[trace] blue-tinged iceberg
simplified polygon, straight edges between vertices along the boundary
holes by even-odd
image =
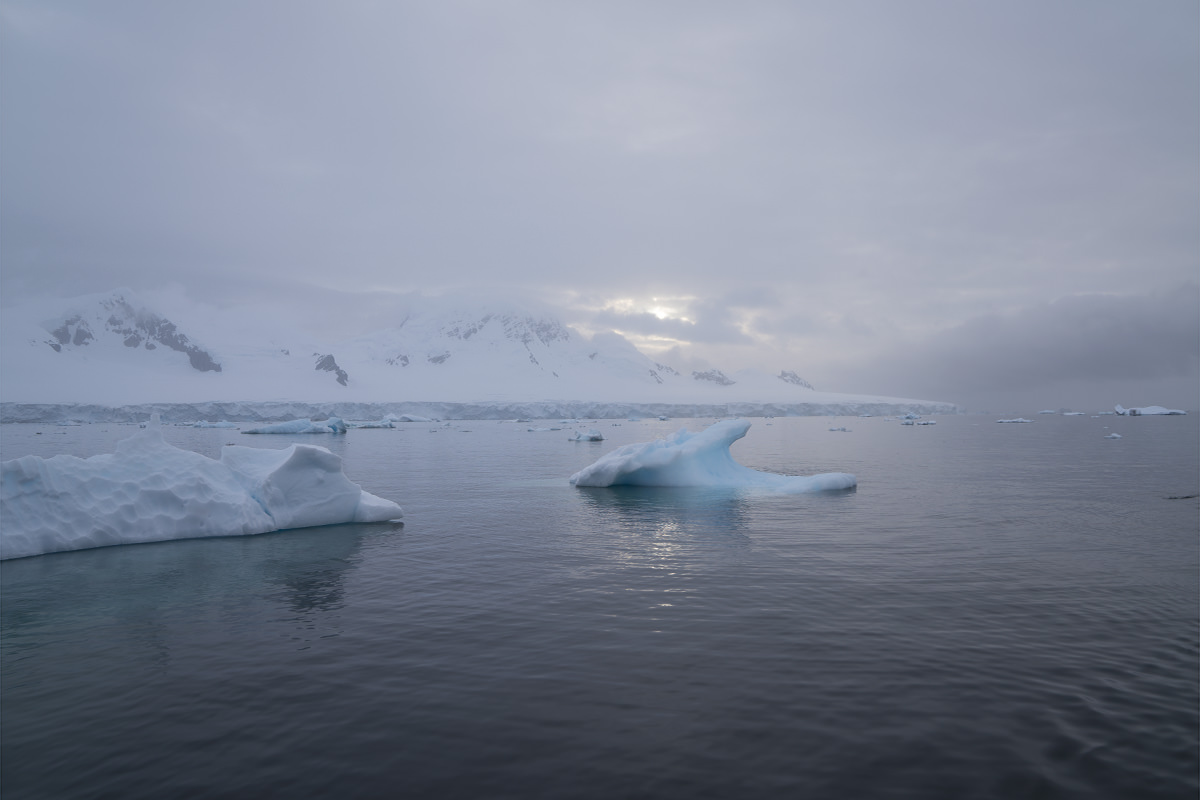
[[[83,459],[65,454],[46,459],[31,455],[0,464],[0,560],[112,545],[216,536],[247,535],[286,529],[354,522],[383,522],[402,518],[401,506],[366,492],[344,475],[340,457],[319,446],[296,444],[281,450],[226,446],[217,460],[167,444],[156,421],[117,445],[116,452]]]
[[[736,463],[730,452],[731,444],[746,435],[751,424],[743,418],[716,423],[703,431],[694,434],[682,429],[666,439],[626,445],[611,452],[570,478],[570,482],[577,487],[604,487],[619,486],[754,488],[790,493],[800,493],[851,489],[857,486],[856,476],[844,473],[827,473],[804,477],[780,475],[758,471]]]

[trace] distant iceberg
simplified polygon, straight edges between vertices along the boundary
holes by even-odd
[[[323,421],[315,422],[305,419],[300,419],[277,423],[242,431],[245,434],[343,434],[347,432],[346,422],[335,416]]]
[[[296,444],[281,450],[225,446],[218,461],[165,443],[157,421],[117,445],[116,452],[84,459],[63,454],[49,459],[30,455],[0,464],[0,560],[104,546],[192,538],[256,534],[285,529],[355,522],[377,522],[401,519],[401,506],[364,491],[343,474],[341,458],[320,446]]]
[[[805,477],[788,476],[754,470],[737,463],[729,452],[731,444],[746,435],[751,425],[746,419],[721,421],[694,435],[684,428],[665,439],[622,446],[604,456],[593,464],[571,476],[570,483],[578,487],[608,487],[622,485],[668,487],[762,488],[787,493],[799,493],[851,489],[857,486],[856,476],[844,473],[828,473]]]
[[[395,427],[394,423],[399,420],[397,416],[388,414],[380,420],[370,421],[360,421],[346,422],[346,428],[382,429],[391,429]]]
[[[1136,408],[1125,408],[1118,404],[1114,407],[1117,415],[1138,416],[1161,415],[1185,415],[1186,411],[1180,410],[1168,409],[1161,406],[1152,406]]]
[[[574,436],[569,437],[569,441],[582,441],[597,442],[604,441],[604,437],[602,433],[595,429],[589,429],[586,434],[578,431],[575,432]]]
[[[1014,423],[1018,424],[1025,423],[1032,423],[1033,421],[1028,419],[1022,418],[1018,418],[1008,419],[1004,419],[996,420],[997,423]]]

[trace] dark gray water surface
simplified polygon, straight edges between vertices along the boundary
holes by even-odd
[[[343,455],[350,479],[406,508],[405,525],[348,525],[248,537],[129,546],[44,556],[0,563],[2,795],[17,798],[376,797],[500,798],[969,797],[1196,798],[1200,768],[1200,521],[1197,417],[1044,417],[1028,425],[996,425],[991,417],[942,417],[934,427],[907,427],[879,419],[759,419],[732,452],[746,466],[792,474],[847,470],[860,478],[857,492],[774,497],[724,491],[573,489],[566,477],[614,447],[712,421],[594,423],[610,440],[594,445],[491,421],[352,431],[344,437],[251,437],[224,430],[165,428],[168,441],[215,457],[224,442],[263,447],[317,442]],[[108,453],[130,428],[4,425],[3,456]]]

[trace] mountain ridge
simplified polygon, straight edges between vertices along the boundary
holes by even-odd
[[[772,376],[755,370],[698,370],[686,373],[650,358],[615,331],[586,337],[563,323],[552,312],[481,302],[466,308],[434,304],[403,314],[394,325],[336,342],[322,341],[246,314],[215,322],[195,312],[185,328],[126,288],[57,302],[58,312],[49,315],[5,314],[3,352],[6,377],[0,396],[5,404],[89,403],[118,408],[145,402],[190,403],[197,401],[380,403],[404,399],[431,403],[612,402],[719,405],[733,403],[818,404],[866,397],[820,393],[792,369]]]

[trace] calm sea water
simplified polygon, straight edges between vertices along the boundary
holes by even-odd
[[[750,467],[792,474],[847,470],[860,478],[857,492],[765,498],[722,491],[573,489],[565,479],[612,447],[712,421],[596,422],[608,442],[566,442],[568,431],[530,434],[523,423],[466,422],[293,439],[326,446],[343,456],[350,478],[405,507],[405,525],[337,526],[251,537],[185,541],[58,554],[0,563],[1,788],[5,798],[408,797],[469,798],[988,798],[993,797],[1196,798],[1200,783],[1200,433],[1195,416],[1149,418],[1036,416],[1029,425],[996,425],[991,417],[942,417],[934,427],[907,427],[880,419],[758,419],[733,455]],[[108,453],[130,427],[0,426],[3,456]],[[241,436],[230,431],[166,428],[168,441],[215,457],[223,443],[282,448],[293,438]]]

